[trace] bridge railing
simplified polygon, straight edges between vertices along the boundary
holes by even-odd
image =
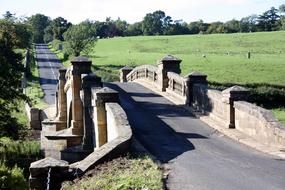
[[[152,65],[142,65],[135,68],[127,74],[126,78],[128,82],[133,81],[137,79],[147,79],[153,82],[156,82],[157,80],[157,72],[158,68]]]
[[[189,94],[188,91],[188,77],[183,77],[176,73],[172,72],[167,72],[167,76],[169,81],[168,83],[168,87],[166,88],[166,92],[170,93],[181,99],[182,99],[185,104],[187,103],[188,95]]]

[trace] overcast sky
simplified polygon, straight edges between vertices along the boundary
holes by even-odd
[[[166,14],[170,16],[175,20],[183,19],[183,21],[190,22],[201,19],[206,22],[219,21],[227,21],[234,18],[237,19],[253,14],[260,14],[267,10],[274,5],[277,9],[281,4],[285,3],[285,0],[0,0],[0,12],[1,16],[7,11],[14,13],[18,16],[30,16],[37,13],[41,13],[53,18],[61,16],[73,23],[78,23],[86,19],[103,21],[107,17],[114,19],[120,18],[129,22],[132,23],[142,20],[146,13],[153,12],[157,10],[163,10]]]

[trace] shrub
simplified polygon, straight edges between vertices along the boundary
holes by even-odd
[[[23,169],[23,170],[25,177],[28,177],[30,163],[39,159],[40,157],[40,145],[38,141],[14,141],[6,137],[2,138],[0,138],[0,160],[5,163],[8,167],[13,167],[16,165]]]
[[[15,166],[12,168],[11,169],[8,167],[2,162],[0,164],[0,189],[6,189],[21,190],[28,189],[28,185],[24,177],[23,173],[23,169],[18,168],[20,167]]]

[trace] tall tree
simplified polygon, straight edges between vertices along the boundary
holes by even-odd
[[[93,24],[88,20],[76,25],[74,25],[69,28],[63,35],[65,40],[68,44],[68,48],[70,52],[71,53],[76,56],[79,56],[81,52],[89,53],[95,45],[96,39],[96,31]]]
[[[159,10],[152,13],[148,13],[144,18],[142,22],[142,26],[143,34],[146,35],[159,35],[163,33],[163,20],[165,17],[165,13],[163,11]]]
[[[64,32],[67,31],[67,30],[72,24],[65,19],[61,17],[58,17],[53,20],[52,19],[51,26],[53,34],[53,38],[62,41],[64,40],[63,35]]]
[[[252,15],[245,17],[240,20],[240,26],[241,32],[255,32],[257,31],[258,15]]]
[[[8,136],[14,138],[18,138],[18,129],[20,125],[17,121],[17,119],[11,116],[12,111],[17,110],[17,100],[22,99],[26,99],[26,96],[24,95],[19,87],[20,82],[22,77],[22,73],[24,70],[22,63],[22,55],[13,51],[17,48],[27,48],[30,44],[31,33],[29,31],[27,26],[21,23],[15,22],[7,18],[0,20],[0,71],[0,132],[0,136]]]
[[[31,25],[33,34],[33,41],[36,43],[43,43],[44,41],[44,29],[49,25],[51,21],[50,21],[49,17],[46,16],[42,14],[38,14],[34,15],[29,18],[28,19],[29,24]]]
[[[224,32],[227,33],[234,33],[242,31],[240,29],[240,22],[237,20],[233,19],[233,20],[228,21],[225,23],[224,24]]]
[[[278,28],[280,25],[279,18],[280,20],[280,15],[276,14],[278,13],[278,9],[271,7],[271,9],[265,12],[261,15],[258,18],[258,24],[259,28],[263,31],[271,31],[278,30]]]

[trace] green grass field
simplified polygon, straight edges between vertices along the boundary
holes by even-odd
[[[167,36],[150,36],[128,37],[121,37],[109,39],[102,39],[98,41],[94,49],[93,53],[89,56],[92,60],[94,65],[98,67],[104,67],[116,73],[120,67],[127,65],[155,64],[157,60],[168,54],[173,55],[183,60],[181,66],[183,76],[192,71],[198,71],[203,72],[208,75],[208,80],[222,83],[227,82],[243,84],[248,83],[264,83],[285,85],[285,31],[281,32],[252,33],[236,34],[193,35]],[[247,59],[247,52],[251,52],[251,59]]]
[[[164,56],[170,54],[182,59],[181,67],[183,76],[193,71],[197,71],[202,72],[208,75],[208,81],[217,83],[223,87],[230,86],[225,83],[240,84],[246,86],[255,92],[254,94],[260,97],[252,101],[269,109],[274,108],[274,113],[279,119],[285,123],[285,113],[284,108],[285,102],[279,105],[281,99],[285,98],[285,31],[279,31],[277,32],[243,33],[229,34],[193,35],[165,36],[150,36],[120,37],[108,39],[99,39],[92,53],[87,56],[93,61],[93,70],[106,81],[119,80],[119,69],[127,65],[135,67],[135,66],[145,64],[156,64],[156,61],[160,59]],[[56,51],[61,60],[64,53]],[[251,55],[249,60],[247,56],[249,51]],[[70,61],[64,60],[65,66]],[[280,85],[284,87],[280,87],[274,85]],[[267,98],[270,97],[270,102]]]

